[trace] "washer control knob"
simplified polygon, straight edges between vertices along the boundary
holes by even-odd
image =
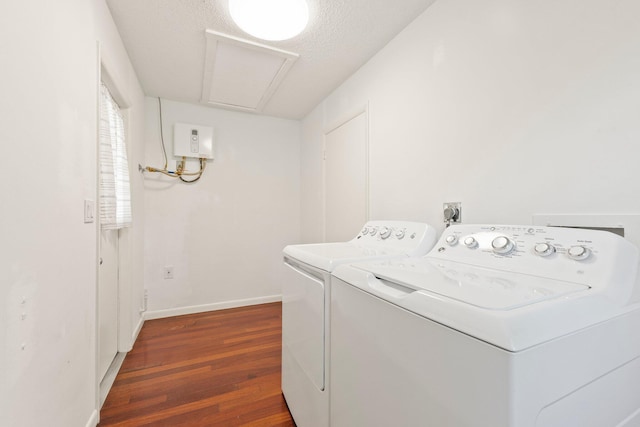
[[[399,229],[401,230],[397,230],[395,234],[396,238],[399,240],[403,239],[405,236],[405,230],[403,229]]]
[[[477,240],[473,237],[469,236],[470,237],[465,238],[463,242],[465,246],[471,249],[477,248],[478,244]]]
[[[539,243],[534,246],[534,253],[539,256],[544,257],[551,255],[556,252],[556,250],[554,246],[548,243]]]
[[[515,245],[512,240],[505,236],[499,236],[494,238],[491,244],[493,252],[497,254],[507,255],[515,249]]]
[[[574,260],[579,260],[578,261],[587,259],[590,256],[591,252],[589,249],[583,246],[573,246],[571,247],[570,247],[567,253],[569,257],[570,258]]]
[[[384,226],[380,229],[380,236],[382,239],[386,239],[390,236],[392,231],[391,228]]]
[[[377,232],[377,228],[373,227],[372,226],[369,230],[369,234],[372,236],[375,236]]]
[[[458,243],[458,239],[457,236],[452,234],[453,235],[449,235],[445,238],[445,242],[450,246],[454,246]]]
[[[367,235],[369,231],[369,228],[368,227],[364,227],[362,231],[363,236],[364,235]]]

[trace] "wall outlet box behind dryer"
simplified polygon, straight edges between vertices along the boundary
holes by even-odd
[[[179,157],[184,157],[214,159],[213,147],[214,128],[206,126],[182,123],[175,123],[174,128],[174,156]]]

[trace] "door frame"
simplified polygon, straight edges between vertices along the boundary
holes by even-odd
[[[331,122],[325,129],[323,133],[322,148],[322,231],[323,241],[326,242],[327,226],[326,216],[327,212],[326,159],[326,151],[327,135],[336,130],[361,114],[365,114],[365,182],[366,192],[365,196],[366,200],[366,220],[371,220],[370,185],[370,123],[369,102],[365,103],[347,111]]]
[[[99,42],[97,42],[96,105],[96,139],[95,143],[96,175],[96,251],[97,257],[95,261],[96,276],[95,283],[95,310],[94,329],[95,341],[94,345],[95,357],[95,386],[96,394],[95,398],[97,411],[101,409],[101,382],[99,366],[100,324],[99,326],[100,306],[99,296],[100,276],[101,242],[101,226],[99,213],[100,181],[99,147],[100,141],[100,86],[103,81],[118,104],[124,120],[124,126],[129,172],[132,177],[131,159],[133,154],[131,141],[132,129],[132,115],[131,108],[132,104],[127,96],[121,91],[117,82],[123,82],[121,78],[108,67],[109,59],[104,57]],[[128,333],[133,331],[131,314],[133,301],[130,292],[133,282],[133,269],[130,262],[133,254],[133,226],[117,230],[118,245],[117,316],[117,352],[115,360],[124,359],[120,355],[131,350],[133,346],[133,336]]]

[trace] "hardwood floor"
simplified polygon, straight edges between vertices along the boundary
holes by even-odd
[[[102,409],[99,427],[120,426],[295,426],[280,390],[281,360],[281,303],[273,303],[148,321],[144,325],[132,351],[128,353]]]

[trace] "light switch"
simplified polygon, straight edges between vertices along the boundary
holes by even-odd
[[[94,222],[95,210],[95,202],[92,200],[85,199],[84,202],[84,222],[87,223],[92,223]]]

